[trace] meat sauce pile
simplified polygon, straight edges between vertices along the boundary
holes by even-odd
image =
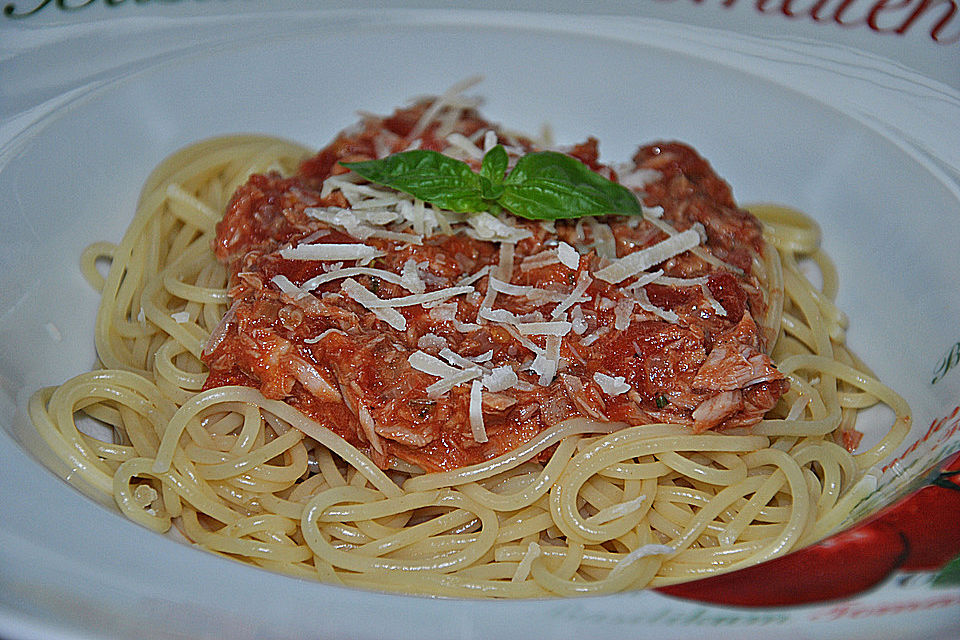
[[[735,204],[728,186],[694,150],[680,143],[658,143],[639,148],[629,167],[614,169],[600,163],[594,138],[565,151],[614,182],[626,172],[645,176],[640,200],[675,230],[699,229],[701,257],[688,250],[655,266],[668,278],[631,289],[636,276],[614,285],[592,275],[613,259],[656,244],[668,237],[659,225],[639,216],[584,220],[532,221],[501,214],[499,218],[528,236],[514,243],[511,273],[499,276],[513,286],[534,288],[544,295],[496,295],[492,307],[527,320],[551,320],[551,311],[580,284],[590,284],[562,316],[574,327],[560,338],[556,373],[545,375],[530,364],[548,347],[548,335],[519,335],[515,327],[478,317],[490,285],[490,270],[501,269],[501,242],[470,237],[461,221],[416,243],[385,237],[354,238],[345,228],[310,216],[312,208],[350,208],[340,189],[322,193],[326,178],[348,172],[338,162],[366,160],[414,147],[441,151],[448,147],[446,132],[438,136],[438,122],[417,127],[430,102],[421,102],[382,118],[370,116],[301,165],[295,176],[253,175],[234,195],[217,230],[214,252],[229,269],[231,307],[203,353],[210,372],[205,388],[235,384],[256,387],[268,398],[283,400],[361,449],[384,469],[397,458],[429,471],[452,469],[487,460],[518,447],[549,427],[571,417],[635,424],[666,422],[691,425],[696,432],[756,424],[789,387],[765,352],[768,334],[757,323],[767,309],[751,263],[765,250],[759,222]],[[472,291],[440,301],[397,307],[406,324],[398,330],[343,290],[343,278],[333,278],[304,295],[281,291],[274,280],[281,275],[297,286],[318,275],[359,265],[360,260],[290,260],[280,250],[303,243],[361,243],[379,251],[365,266],[399,275],[412,268],[428,293],[469,281]],[[426,391],[439,378],[413,366],[408,359],[416,352],[478,366],[486,380],[492,370],[511,371],[509,388],[492,383],[482,390],[482,416],[486,439],[477,438],[470,419],[471,383],[457,385],[439,395]],[[534,150],[531,141],[502,133],[471,108],[458,114],[452,131],[474,141],[491,129],[521,151]],[[352,278],[381,300],[412,295],[398,280],[360,274]],[[565,242],[581,254],[573,263],[554,257]],[[597,373],[617,379],[614,390],[599,383]],[[676,282],[700,277],[700,287]],[[718,260],[704,260],[703,250]]]

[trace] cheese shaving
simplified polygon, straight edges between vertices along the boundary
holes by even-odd
[[[446,142],[465,153],[470,159],[480,160],[483,158],[484,152],[479,148],[468,138],[459,133],[454,132],[446,137]]]
[[[391,272],[385,270],[368,267],[350,267],[335,269],[309,279],[302,284],[300,289],[306,292],[311,291],[323,284],[332,281],[360,275],[365,275],[378,278],[390,283],[398,285],[413,291],[404,280],[404,279]]]
[[[459,295],[472,292],[475,290],[472,286],[455,286],[430,292],[387,299],[378,298],[371,302],[371,308],[396,307],[419,305],[440,301]]]
[[[439,353],[440,357],[442,358],[452,365],[459,367],[462,369],[468,369],[477,367],[477,364],[452,351],[450,348],[444,348]]]
[[[593,281],[587,272],[583,270],[578,277],[578,280],[574,288],[568,296],[558,304],[551,314],[551,318],[559,318],[571,307],[576,304],[583,302],[587,302],[589,298],[583,296]]]
[[[423,293],[426,289],[426,285],[421,277],[419,273],[419,267],[414,259],[410,258],[404,264],[401,271],[400,281],[403,286],[413,293]]]
[[[418,348],[422,350],[427,349],[440,352],[440,350],[448,347],[448,343],[446,339],[433,333],[428,332],[419,338],[417,344]]]
[[[517,323],[517,330],[523,335],[544,335],[563,336],[570,332],[572,324],[566,321],[555,321],[551,322],[539,322]]]
[[[593,377],[594,381],[598,384],[603,392],[612,396],[620,395],[628,391],[633,387],[625,382],[624,376],[618,376],[614,377],[596,371]]]
[[[359,262],[368,262],[374,258],[384,256],[384,253],[368,245],[360,243],[322,243],[320,244],[301,244],[294,247],[286,247],[279,251],[281,257],[291,260],[314,260],[318,261],[355,260]]]
[[[595,273],[596,278],[615,284],[636,275],[655,265],[700,245],[700,237],[696,230],[689,229],[683,232],[668,238],[656,244],[618,259]]]
[[[458,283],[458,285],[469,285],[474,283],[479,280],[483,277],[487,275],[491,270],[491,265],[488,265],[481,268],[476,272],[465,278]]]
[[[580,254],[572,246],[565,242],[560,242],[557,248],[557,255],[560,262],[569,269],[574,270],[578,269],[580,260]]]
[[[303,342],[307,344],[314,344],[319,342],[325,338],[329,334],[334,333],[338,333],[346,335],[344,331],[335,328],[331,328],[324,331],[320,334],[314,337],[304,339]]]
[[[655,182],[661,179],[662,175],[659,171],[652,169],[628,167],[628,170],[618,172],[619,183],[628,188],[637,191],[642,191],[646,186]]]
[[[561,340],[560,336],[551,335],[546,338],[546,347],[545,352],[537,355],[530,367],[533,372],[539,375],[538,382],[540,386],[549,386],[553,380],[559,368],[559,351]]]
[[[633,311],[636,301],[628,298],[625,298],[618,301],[614,309],[614,328],[619,331],[625,331],[630,325]]]
[[[557,251],[548,249],[526,257],[522,261],[520,267],[521,272],[525,272],[536,269],[542,268],[560,262],[559,256]]]
[[[595,514],[585,519],[587,522],[595,526],[604,524],[635,512],[642,507],[647,500],[646,495],[641,495],[628,501],[611,505],[600,510]]]
[[[453,85],[433,102],[423,113],[409,135],[412,139],[420,136],[441,112],[444,108],[455,104],[460,94],[481,81],[482,77],[477,75],[469,77]],[[467,102],[467,105],[473,106],[473,102]],[[454,115],[459,116],[459,112]]]
[[[676,549],[668,545],[656,544],[646,544],[630,552],[621,558],[609,573],[608,579],[611,579],[627,570],[633,563],[642,558],[655,555],[669,555],[675,553]]]
[[[492,276],[489,278],[489,286],[498,292],[513,296],[521,296],[540,303],[555,302],[560,302],[565,300],[567,296],[558,292],[531,286],[510,284]]]
[[[402,331],[406,329],[406,319],[396,310],[382,303],[386,302],[349,277],[341,284],[341,290],[348,296],[372,312],[379,318],[395,329]]]
[[[501,392],[513,388],[519,380],[519,378],[511,366],[505,365],[500,367],[496,367],[483,375],[482,383],[490,392]]]
[[[574,306],[570,313],[572,328],[573,332],[578,335],[583,335],[588,327],[583,311],[579,304]]]
[[[487,212],[478,212],[470,215],[467,219],[470,229],[466,230],[467,235],[476,239],[488,241],[495,241],[513,244],[532,236],[532,232],[526,229],[510,226],[501,219]]]
[[[482,375],[482,370],[478,367],[472,369],[460,370],[453,376],[444,378],[430,385],[426,389],[427,393],[430,398],[437,398],[457,386],[478,378]]]
[[[438,358],[419,350],[412,353],[408,358],[408,363],[415,369],[433,376],[440,378],[452,377],[461,371],[460,370],[443,362]]]
[[[439,397],[457,385],[468,382],[482,375],[482,368],[470,362],[470,369],[461,369],[446,363],[434,356],[418,350],[408,357],[408,362],[413,368],[441,379],[426,388],[429,397],[434,398]]]
[[[271,277],[271,282],[277,286],[281,292],[290,296],[297,300],[310,296],[309,291],[297,286],[285,276],[281,274]]]
[[[491,129],[484,132],[483,143],[483,147],[484,153],[488,152],[491,149],[498,144],[498,137],[496,131]]]
[[[658,307],[652,304],[643,288],[637,288],[634,293],[636,303],[644,310],[655,315],[668,322],[675,323],[679,322],[679,317],[675,312]]]
[[[483,384],[478,380],[474,380],[471,384],[469,407],[469,417],[472,434],[475,441],[479,443],[487,442],[488,440],[483,419],[482,406],[482,392]]]

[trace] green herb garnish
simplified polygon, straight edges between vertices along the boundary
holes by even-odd
[[[658,395],[655,399],[655,404],[658,409],[662,409],[666,407],[669,403],[669,399],[664,395]]]
[[[416,150],[395,154],[382,159],[340,164],[373,182],[399,190],[438,207],[460,213],[487,211],[497,213],[503,208],[516,216],[531,219],[553,219],[611,215],[642,215],[642,208],[636,196],[626,188],[601,176],[576,159],[561,153],[548,151],[530,153],[521,157],[511,171],[507,174],[508,156],[502,145],[496,145],[484,155],[479,173],[474,172],[468,164],[434,151]]]

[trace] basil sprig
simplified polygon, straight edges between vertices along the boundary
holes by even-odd
[[[546,151],[530,153],[521,157],[508,174],[508,155],[502,145],[496,145],[484,155],[479,173],[474,172],[467,163],[430,150],[412,150],[391,155],[381,159],[340,164],[372,182],[396,189],[444,209],[462,213],[485,211],[498,213],[502,208],[517,216],[532,219],[553,219],[611,215],[642,215],[642,208],[636,196],[626,188],[601,176],[576,159],[558,152]]]

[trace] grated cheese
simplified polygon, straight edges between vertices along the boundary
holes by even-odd
[[[484,152],[488,152],[491,149],[498,144],[498,138],[497,134],[494,130],[490,129],[484,133],[483,142],[483,148]]]
[[[448,348],[444,348],[439,353],[440,357],[442,358],[452,365],[460,367],[462,369],[468,369],[477,367],[477,364],[454,352]]]
[[[271,278],[271,282],[277,286],[281,292],[290,296],[297,300],[310,296],[310,293],[306,290],[296,285],[284,275],[280,274]]]
[[[629,298],[625,298],[618,301],[614,309],[614,328],[619,331],[625,331],[630,325],[633,311],[636,301]]]
[[[446,137],[446,142],[457,149],[462,150],[470,159],[480,160],[483,158],[484,152],[479,148],[468,138],[459,133],[454,132]]]
[[[521,272],[525,272],[554,264],[560,261],[557,251],[548,249],[526,257],[522,261],[520,267]]]
[[[469,358],[473,363],[481,364],[492,360],[493,354],[493,350],[491,349],[475,357]]]
[[[596,251],[599,256],[612,260],[617,260],[616,245],[616,240],[609,226],[600,223],[591,217],[585,219],[587,225],[590,229],[593,240],[592,246]]]
[[[491,270],[491,265],[487,265],[479,269],[473,274],[465,278],[458,283],[460,285],[469,285],[474,283],[479,280],[483,277],[487,275]]]
[[[557,255],[560,262],[569,269],[574,270],[578,269],[580,261],[580,255],[575,248],[565,242],[560,242],[557,248]]]
[[[450,377],[460,372],[460,370],[443,362],[438,358],[419,350],[412,353],[408,358],[408,363],[415,369],[433,376],[441,378]]]
[[[423,293],[426,289],[426,285],[421,277],[419,273],[419,268],[416,262],[413,258],[409,258],[404,264],[401,271],[400,281],[403,286],[413,293]]]
[[[354,267],[342,268],[342,262],[341,267],[311,278],[303,283],[300,288],[305,292],[311,291],[325,283],[358,275],[367,275],[373,277],[379,278],[387,282],[410,289],[402,278],[391,272],[370,267]]]
[[[695,247],[700,244],[700,237],[696,230],[689,229],[681,233],[672,236],[656,244],[618,259],[595,273],[596,277],[614,284],[636,275],[657,264]]]
[[[579,304],[574,306],[570,313],[572,328],[573,332],[578,335],[582,335],[588,327],[583,311]]]
[[[382,256],[386,254],[364,243],[324,243],[320,244],[301,244],[294,247],[286,247],[279,251],[281,257],[291,260],[314,260],[319,261],[356,260],[360,262],[368,262],[374,258]]]
[[[587,518],[586,521],[595,526],[604,524],[635,512],[643,506],[647,499],[645,495],[641,495],[622,503],[617,503],[604,508],[600,510],[595,514]]]
[[[426,333],[418,339],[417,345],[420,350],[427,349],[437,351],[448,347],[448,343],[446,339],[433,333]]]
[[[600,326],[591,334],[581,339],[581,346],[588,346],[592,344],[610,331],[608,326]]]
[[[675,324],[679,321],[679,317],[675,312],[665,309],[653,305],[643,288],[637,288],[634,293],[636,303],[642,309],[659,317],[662,319]]]
[[[408,356],[408,362],[413,368],[432,376],[440,378],[440,380],[428,386],[426,390],[431,398],[439,397],[457,385],[468,382],[482,375],[482,369],[473,363],[469,369],[460,369],[444,362],[438,358],[419,350]]]
[[[507,390],[513,388],[519,380],[519,378],[513,368],[509,365],[505,365],[500,367],[496,367],[483,375],[482,381],[484,386],[491,392],[498,392]]]
[[[460,370],[454,375],[450,377],[443,378],[428,386],[426,389],[428,396],[432,398],[438,398],[455,387],[475,379],[482,375],[482,370],[478,367],[472,369]]]
[[[480,329],[482,325],[471,323],[462,323],[456,316],[458,306],[456,302],[452,302],[434,305],[428,312],[430,319],[442,322],[450,322],[454,329],[462,333],[468,333]]]
[[[501,309],[491,309],[481,306],[478,310],[478,318],[495,322],[514,325],[515,326],[520,324],[520,320],[511,312]]]
[[[482,414],[482,392],[483,384],[478,380],[473,380],[471,386],[469,408],[469,417],[472,434],[475,441],[479,443],[483,443],[488,441]]]
[[[676,549],[668,545],[656,544],[645,544],[623,556],[615,565],[608,575],[608,579],[613,578],[627,570],[629,566],[633,564],[638,559],[654,555],[669,555],[675,553]]]
[[[700,287],[701,292],[716,314],[722,316],[726,316],[727,312],[720,302],[713,296],[706,284],[701,284]]]
[[[540,377],[538,381],[540,386],[548,386],[553,380],[559,368],[559,351],[561,340],[560,336],[551,335],[546,338],[546,348],[544,352],[538,354],[529,368]]]
[[[487,212],[478,212],[470,215],[466,220],[471,229],[466,230],[467,235],[476,239],[490,241],[496,241],[513,244],[532,236],[532,232],[526,229],[510,226],[501,219]]]
[[[385,302],[353,279],[349,278],[341,284],[341,290],[348,296],[372,312],[379,318],[395,329],[402,331],[406,329],[406,320],[398,311],[383,304]]]
[[[517,330],[523,335],[542,335],[563,336],[570,332],[572,325],[569,321],[555,321],[551,322],[530,322],[517,324]]]
[[[304,339],[304,343],[309,344],[314,344],[319,342],[329,334],[332,333],[339,333],[345,335],[347,334],[343,331],[335,328],[331,328],[324,331],[320,334],[314,337]]]
[[[372,308],[397,307],[428,304],[429,303],[445,300],[451,297],[472,292],[475,290],[472,286],[454,286],[430,292],[387,299],[377,298],[376,301],[371,301]]]
[[[620,395],[628,391],[633,387],[625,382],[624,376],[618,376],[614,377],[596,371],[593,377],[594,381],[598,384],[603,392],[612,396]]]
[[[482,80],[482,76],[476,75],[467,78],[453,85],[433,102],[424,112],[409,134],[410,138],[418,138],[427,128],[441,112],[445,107],[456,105],[462,93]],[[466,101],[464,106],[474,106],[475,101]],[[455,116],[459,117],[459,113],[455,113]]]
[[[593,281],[590,277],[587,271],[582,271],[578,277],[578,280],[574,288],[568,296],[556,306],[550,317],[558,318],[572,306],[576,304],[589,301],[589,297],[584,297],[584,294]]]
[[[555,302],[560,302],[565,300],[567,296],[557,292],[526,285],[516,285],[505,282],[495,277],[491,276],[489,280],[489,287],[500,293],[513,296],[521,296],[540,303]]]
[[[629,189],[642,191],[646,186],[655,182],[661,179],[662,175],[659,171],[652,169],[624,167],[624,171],[618,171],[619,183]]]

